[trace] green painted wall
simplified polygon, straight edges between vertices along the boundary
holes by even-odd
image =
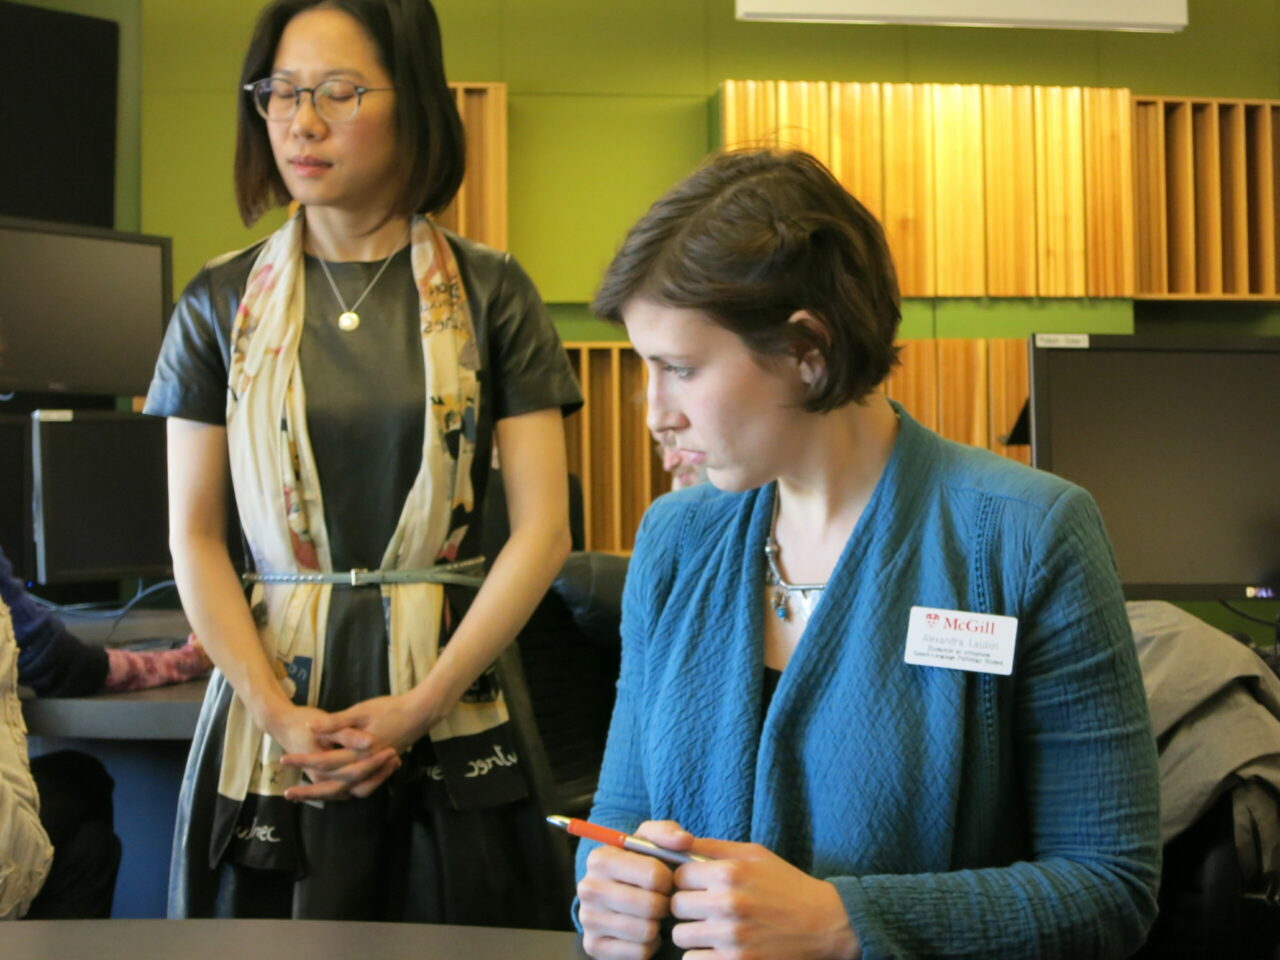
[[[507,82],[511,97],[510,245],[553,305],[585,303],[624,230],[662,190],[694,166],[706,152],[712,137],[706,102],[724,78],[993,82],[1127,86],[1144,93],[1280,98],[1280,0],[1190,0],[1191,27],[1179,35],[912,27],[738,23],[728,0],[438,0],[451,79]],[[234,81],[258,0],[220,0],[215,5],[168,0],[142,0],[142,213],[144,228],[175,236],[175,276],[188,277],[209,255],[245,244],[262,232],[240,226],[230,198]],[[1117,330],[1117,308],[1088,308],[1070,318],[1073,326],[1106,320],[1098,329]],[[991,307],[990,322],[996,330],[1018,326],[1006,307]],[[931,307],[939,330],[950,329],[955,307],[941,303]],[[965,307],[964,329],[987,322]],[[555,307],[556,314],[571,320],[574,310]]]

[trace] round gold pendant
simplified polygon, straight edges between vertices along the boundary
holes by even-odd
[[[360,325],[360,318],[356,312],[348,311],[341,314],[338,319],[338,325],[341,330],[345,332],[350,332],[356,330]]]

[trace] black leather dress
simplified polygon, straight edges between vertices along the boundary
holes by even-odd
[[[546,830],[533,799],[479,811],[455,811],[430,792],[419,763],[410,762],[369,799],[299,807],[297,875],[238,867],[228,863],[212,817],[224,726],[232,691],[215,672],[195,736],[180,799],[170,877],[169,916],[293,917],[559,927],[568,921],[555,884],[544,877]],[[321,482],[334,569],[378,568],[420,464],[426,389],[410,257],[408,247],[399,252],[359,306],[360,327],[345,333],[335,323],[342,309],[316,259],[306,258],[304,330],[298,354],[306,393],[307,425]],[[566,356],[532,282],[511,257],[449,234],[469,300],[482,362],[477,448],[472,471],[478,506],[484,497],[495,420],[546,408],[576,409],[582,402]],[[224,424],[231,324],[259,246],[255,246],[201,271],[179,298],[147,397],[146,413]],[[336,710],[388,691],[387,636],[380,595],[376,587],[333,590],[319,707]],[[329,263],[343,300],[352,305],[382,267],[381,263]],[[477,521],[462,544],[460,559],[479,554],[482,534]]]

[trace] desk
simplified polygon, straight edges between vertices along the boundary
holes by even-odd
[[[249,920],[101,920],[97,921],[22,921],[4,925],[4,955],[7,960],[47,960],[59,957],[110,960],[260,960],[347,960],[359,957],[375,957],[381,960],[574,960],[584,957],[574,933],[434,925],[313,921]]]
[[[30,736],[84,739],[131,740],[178,740],[189,743],[194,731],[208,680],[203,678],[180,684],[124,693],[110,693],[78,698],[23,699],[22,708]]]
[[[178,793],[207,680],[201,679],[178,685],[128,693],[102,694],[88,697],[29,699],[22,702],[33,754],[75,748],[99,758],[115,781],[115,828],[122,841],[123,851],[113,910],[113,917],[161,917],[165,916],[169,862]]]

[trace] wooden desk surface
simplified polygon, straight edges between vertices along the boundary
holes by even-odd
[[[4,960],[49,960],[53,958],[91,958],[95,960],[281,960],[353,960],[366,957],[382,960],[578,960],[584,957],[574,933],[434,925],[314,921],[249,920],[84,920],[76,921],[20,921],[4,925]]]

